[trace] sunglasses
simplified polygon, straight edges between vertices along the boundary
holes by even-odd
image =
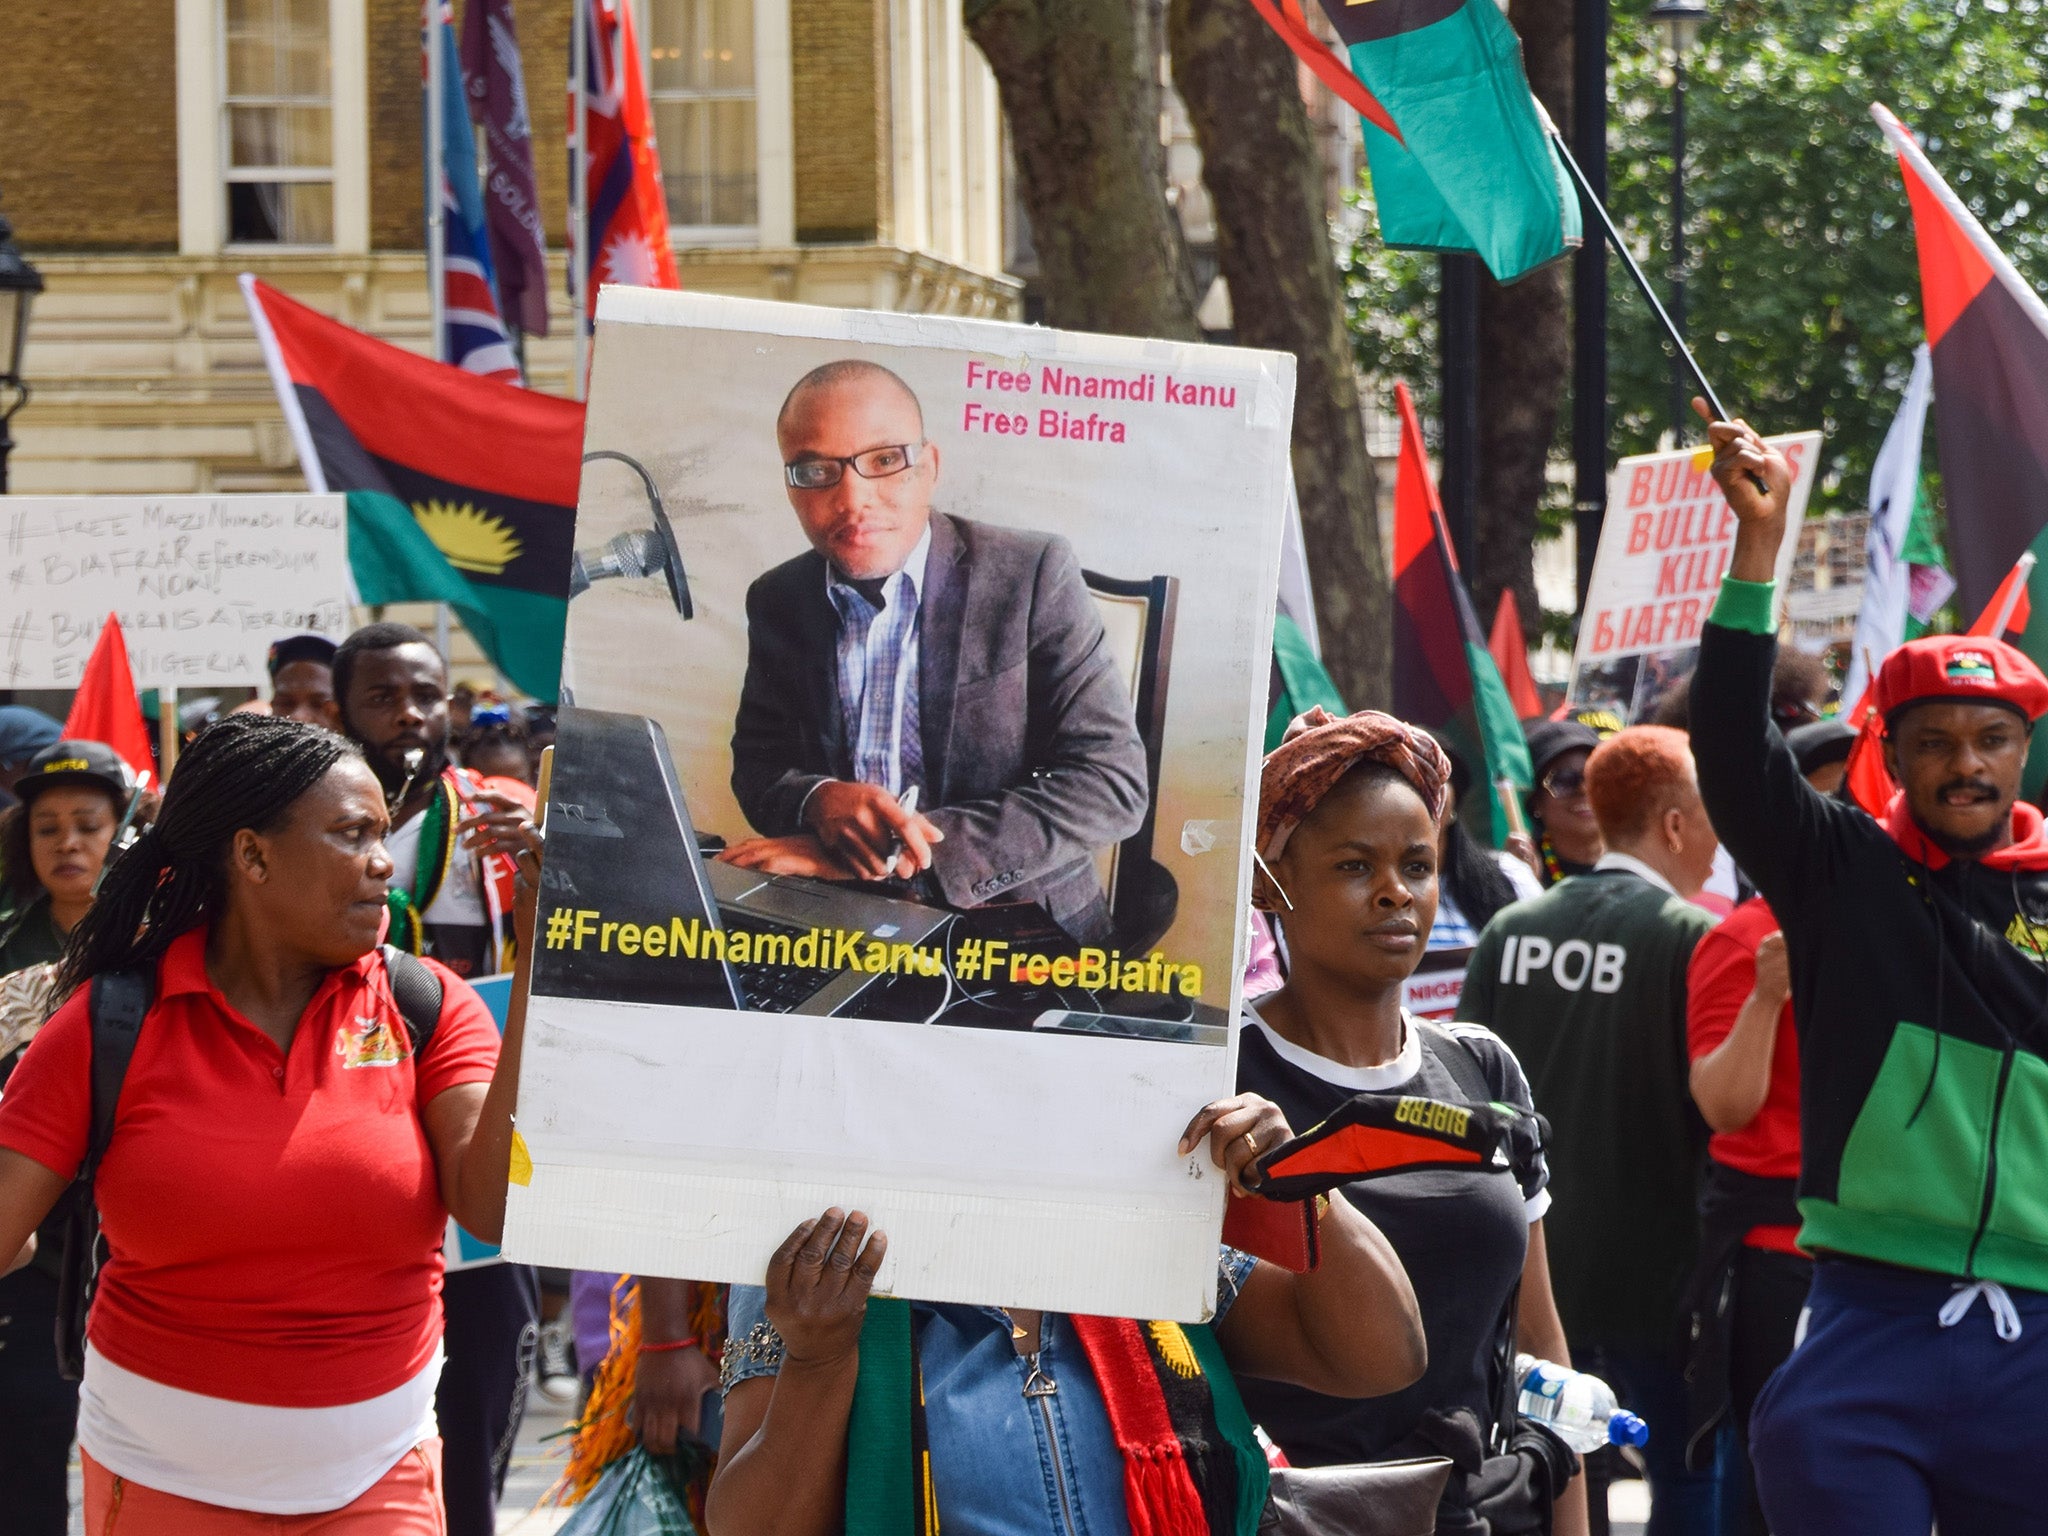
[[[1583,766],[1556,767],[1544,775],[1541,781],[1541,787],[1554,798],[1562,800],[1579,796],[1585,792],[1586,776]]]

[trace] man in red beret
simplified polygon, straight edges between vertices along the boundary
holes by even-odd
[[[1692,691],[1693,742],[1702,793],[1718,833],[1779,918],[1786,940],[1801,1070],[1800,1246],[1817,1260],[1801,1342],[1758,1397],[1750,1437],[1759,1495],[1775,1536],[1927,1536],[1927,1532],[2048,1533],[2048,1505],[2038,1494],[2043,1431],[2027,1405],[2048,1400],[2048,842],[2038,810],[2016,802],[2032,724],[2048,710],[2048,682],[2024,655],[1993,639],[1947,636],[1918,640],[1887,657],[1874,685],[1887,765],[1901,787],[1880,822],[1809,787],[1768,716],[1775,555],[1786,535],[1786,461],[1743,423],[1712,422],[1714,473],[1739,522],[1735,550],[1703,642]]]

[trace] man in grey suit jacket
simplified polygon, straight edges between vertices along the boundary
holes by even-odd
[[[1148,806],[1147,758],[1097,610],[1066,540],[931,512],[941,452],[926,439],[918,400],[893,372],[863,360],[826,364],[797,382],[777,419],[788,497],[814,548],[760,576],[748,592],[749,660],[734,731],[732,788],[759,837],[734,845],[723,857],[746,867],[835,878],[906,879],[924,896],[966,909],[999,899],[1034,900],[1077,941],[1106,939],[1110,921],[1092,860],[1141,826]]]

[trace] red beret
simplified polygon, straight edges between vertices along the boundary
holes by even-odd
[[[2048,679],[2024,653],[1999,639],[1967,635],[1928,636],[1900,646],[1884,660],[1872,688],[1874,709],[1886,719],[1907,704],[1938,699],[2003,705],[2017,710],[2031,723],[2048,711]]]

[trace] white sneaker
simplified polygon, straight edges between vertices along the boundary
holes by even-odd
[[[574,1356],[572,1335],[568,1319],[564,1317],[544,1324],[540,1327],[537,1367],[537,1389],[545,1397],[555,1402],[567,1404],[575,1402],[581,1389]]]

